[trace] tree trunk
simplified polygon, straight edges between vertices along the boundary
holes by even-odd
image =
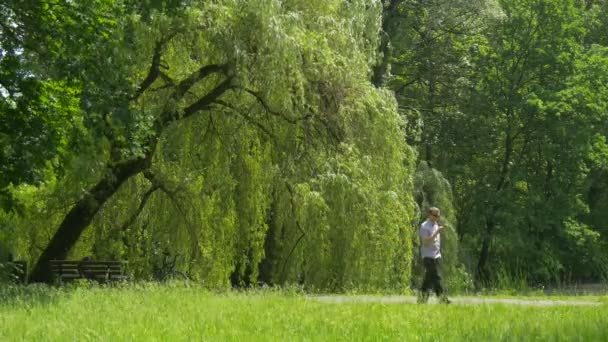
[[[493,219],[489,218],[491,219],[486,220],[486,230],[483,239],[479,257],[478,262],[476,275],[475,279],[477,288],[480,288],[480,286],[486,285],[489,278],[489,274],[486,268],[487,263],[489,256],[489,252],[490,244],[494,227]]]
[[[385,76],[387,75],[388,71],[390,55],[389,38],[387,32],[381,32],[381,41],[380,45],[379,50],[382,56],[380,61],[373,67],[372,84],[379,88],[384,86],[385,80]]]
[[[149,165],[149,159],[142,158],[128,161],[113,166],[99,182],[84,196],[74,205],[66,216],[51,240],[39,258],[30,276],[30,282],[47,282],[51,281],[51,273],[49,261],[65,259],[68,253],[91,222],[97,213],[110,197],[115,194],[122,184],[130,178],[146,169]]]
[[[497,184],[493,203],[490,207],[490,211],[486,219],[486,228],[482,242],[482,244],[478,261],[476,277],[475,276],[476,286],[485,285],[489,279],[489,273],[487,269],[487,264],[489,256],[489,250],[494,229],[496,224],[495,221],[496,214],[500,208],[500,204],[499,203],[501,194],[508,182],[508,177],[510,170],[509,166],[512,158],[514,140],[511,131],[511,126],[507,127],[505,146],[505,151],[499,178]],[[506,114],[510,117],[510,112]]]
[[[390,63],[391,54],[390,43],[390,36],[389,32],[393,20],[399,15],[398,10],[398,6],[403,0],[386,0],[382,2],[384,7],[382,15],[382,25],[380,35],[380,42],[379,51],[381,55],[381,59],[372,69],[373,72],[371,81],[373,85],[379,88],[384,86]]]

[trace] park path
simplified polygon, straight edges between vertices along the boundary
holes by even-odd
[[[529,306],[558,306],[562,305],[577,306],[599,306],[603,303],[587,300],[559,300],[519,299],[476,297],[450,297],[452,304],[461,305],[503,304]],[[310,296],[309,299],[327,303],[381,303],[385,304],[408,303],[416,303],[416,297],[410,296],[378,296],[364,295],[350,296],[328,295],[326,296]],[[436,298],[431,298],[428,304],[437,304]]]

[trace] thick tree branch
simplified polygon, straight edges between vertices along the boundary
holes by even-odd
[[[188,91],[191,88],[198,82],[202,80],[208,76],[214,73],[222,72],[226,72],[227,68],[227,65],[211,64],[213,65],[207,65],[202,67],[198,70],[190,75],[179,83],[173,96],[177,100],[181,99]]]
[[[164,46],[165,42],[161,40],[156,43],[149,72],[145,79],[142,81],[134,95],[131,98],[131,100],[137,99],[143,92],[149,88],[160,75],[160,71],[161,59]]]
[[[219,84],[212,90],[208,94],[196,101],[183,110],[183,118],[186,118],[201,110],[206,108],[210,105],[228,90],[232,87],[232,77],[229,77]]]
[[[157,133],[156,135],[160,135],[164,127],[168,125],[171,121],[186,118],[203,109],[208,109],[211,104],[232,87],[233,76],[229,76],[206,95],[188,106],[181,113],[173,107],[166,110],[156,122],[154,129]],[[228,64],[212,64],[203,66],[177,84],[171,97],[175,103],[181,100],[190,90],[196,84],[212,74],[222,72],[226,74],[228,70]],[[161,71],[157,74],[169,84],[174,84],[173,80]],[[156,137],[151,137],[150,146],[154,146]],[[163,87],[158,89],[165,89]]]
[[[153,129],[155,133],[150,135],[146,144],[150,151],[154,150],[160,136],[161,136],[163,129],[173,121],[187,118],[188,117],[201,110],[210,108],[209,106],[229,89],[231,88],[232,81],[232,77],[229,77],[218,85],[206,95],[201,98],[190,105],[181,112],[173,107],[166,109],[155,122]],[[177,89],[173,96],[177,100]],[[200,75],[202,73],[196,73]]]

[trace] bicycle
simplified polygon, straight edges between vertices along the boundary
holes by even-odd
[[[163,257],[162,262],[160,266],[156,267],[153,273],[154,279],[161,282],[166,282],[172,280],[190,280],[190,277],[184,272],[176,268],[177,261],[181,254],[177,253],[173,258],[168,251],[163,252]]]

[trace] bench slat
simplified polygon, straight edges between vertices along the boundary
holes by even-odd
[[[111,266],[113,267],[101,266],[55,266],[51,268],[54,270],[69,270],[74,269],[74,270],[78,269],[99,270],[121,270],[122,268],[123,267],[119,267]]]
[[[84,270],[81,272],[74,270],[70,271],[64,272],[55,272],[53,273],[60,274],[69,274],[80,275],[81,273],[84,274],[99,274],[106,275],[104,274],[115,275],[119,275],[123,274],[123,272],[113,271],[115,272],[95,271],[95,272]]]
[[[111,270],[113,269],[89,269],[84,268],[80,269],[69,269],[53,270],[54,273],[75,273],[82,272],[103,273],[108,273],[106,272],[113,273],[122,273],[122,270],[117,269]]]
[[[77,265],[94,266],[110,266],[110,267],[114,266],[114,267],[123,265],[123,263],[119,262],[89,262],[91,261],[85,262],[78,262],[74,261],[64,262],[52,261],[49,263],[53,266],[73,266]]]
[[[90,260],[86,261],[68,260],[52,260],[50,262],[51,270],[57,277],[60,282],[63,280],[72,280],[82,278],[88,278],[103,281],[111,280],[113,281],[129,279],[127,278],[129,277],[123,274],[123,266],[125,263],[121,261],[98,261]]]

